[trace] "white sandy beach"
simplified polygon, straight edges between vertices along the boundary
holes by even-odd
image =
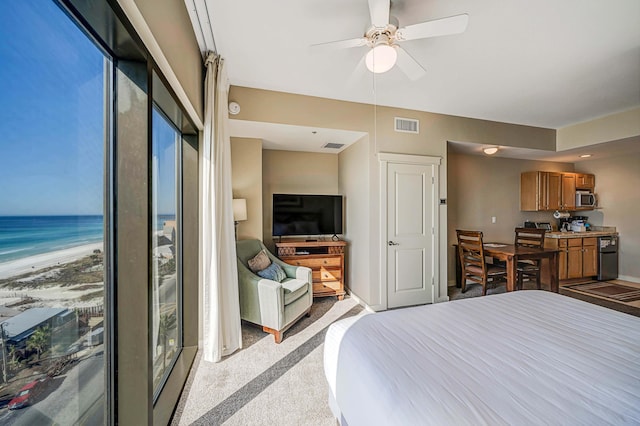
[[[13,276],[37,271],[40,269],[52,266],[65,264],[82,258],[91,254],[96,250],[104,251],[104,247],[103,243],[94,243],[37,255],[2,263],[0,263],[0,279],[8,278]]]

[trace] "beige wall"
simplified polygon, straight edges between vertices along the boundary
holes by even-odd
[[[557,149],[558,151],[612,141],[636,136],[640,136],[640,108],[636,108],[631,110],[610,115],[589,121],[559,129],[557,133]]]
[[[589,222],[595,225],[615,226],[620,234],[619,259],[619,273],[621,278],[640,282],[640,226],[638,222],[638,213],[640,209],[640,154],[636,154],[599,160],[584,161],[576,164],[576,171],[592,173],[596,176],[596,192],[600,209],[584,214],[589,217]]]
[[[372,140],[366,153],[367,157],[360,160],[368,163],[370,192],[368,216],[369,249],[365,252],[352,250],[348,267],[357,262],[356,257],[373,265],[380,264],[379,190],[379,168],[376,153],[385,152],[437,156],[443,159],[439,180],[441,197],[446,197],[447,189],[446,164],[447,140],[460,141],[508,146],[555,150],[556,130],[531,127],[437,114],[369,105],[236,86],[232,86],[229,98],[243,106],[236,119],[340,129],[367,132]],[[395,116],[419,119],[421,132],[417,135],[393,132],[393,120]],[[435,300],[446,298],[447,276],[447,256],[440,256],[440,277],[434,296]],[[447,206],[440,206],[439,253],[447,253]],[[373,269],[368,283],[370,296],[383,291],[378,271]],[[265,215],[265,235],[270,234],[270,218]],[[264,195],[265,212],[270,212],[270,201]],[[363,241],[354,241],[354,246],[361,245]],[[376,302],[364,299],[367,304]]]
[[[120,0],[135,26],[138,22],[129,6],[131,2],[135,3],[145,22],[174,74],[201,122],[204,116],[203,86],[204,76],[204,71],[203,61],[184,1],[168,0]],[[135,27],[138,31],[144,38],[144,33],[141,28]],[[153,46],[147,46],[153,53]],[[161,58],[154,58],[157,62]],[[172,88],[177,92],[178,88]],[[161,68],[165,64],[160,64]]]
[[[238,239],[262,239],[263,210],[262,193],[263,168],[262,159],[262,140],[246,138],[231,138],[232,184],[233,198],[245,198],[247,205],[247,220],[238,223]]]
[[[544,162],[450,153],[448,173],[449,191],[448,195],[449,243],[447,249],[449,261],[448,266],[449,286],[455,283],[455,254],[452,246],[456,241],[455,229],[482,230],[486,241],[513,242],[515,227],[523,224],[525,220],[549,222],[553,225],[557,224],[551,212],[521,212],[519,207],[520,193],[520,173],[527,171],[574,171],[574,164],[568,163]],[[493,215],[497,220],[495,224],[490,223]]]
[[[369,210],[371,209],[370,194],[369,163],[363,159],[369,157],[370,145],[369,137],[367,136],[349,147],[339,154],[339,191],[344,197],[344,238],[349,244],[346,251],[346,277],[345,282],[351,294],[373,305],[380,303],[380,295],[372,294],[372,289],[369,284],[371,275],[376,273],[367,256],[357,255],[361,253],[367,253],[370,249],[370,236]]]
[[[338,176],[338,155],[332,154],[271,150],[264,150],[262,155],[263,163],[262,195],[263,199],[263,226],[262,230],[263,240],[268,247],[272,250],[272,194],[277,193],[302,194],[320,194],[339,195]]]

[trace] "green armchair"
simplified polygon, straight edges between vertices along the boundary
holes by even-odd
[[[280,343],[284,332],[299,319],[303,316],[309,314],[313,302],[312,279],[312,272],[310,268],[286,264],[269,252],[259,239],[237,241],[236,245],[241,318],[249,322],[263,326],[264,331],[273,334],[276,343]],[[280,265],[286,274],[286,278],[279,282],[266,279],[254,274],[248,266],[248,261],[258,254],[263,248],[271,261]]]

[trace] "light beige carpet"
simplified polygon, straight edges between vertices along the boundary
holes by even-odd
[[[265,333],[260,328],[243,322],[243,340],[244,348],[216,363],[204,362],[198,354],[171,425],[219,425],[336,425],[328,406],[327,384],[322,369],[323,345],[326,328],[333,322],[342,317],[361,314],[363,309],[352,299],[347,297],[341,302],[334,297],[315,299],[310,318],[303,318],[285,333],[281,344],[275,344],[272,336]]]

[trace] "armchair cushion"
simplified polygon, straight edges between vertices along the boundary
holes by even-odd
[[[263,326],[263,330],[274,334],[276,343],[280,342],[283,333],[296,321],[310,311],[313,302],[312,279],[312,271],[309,267],[291,265],[283,262],[269,251],[259,239],[237,240],[236,247],[240,304],[240,313],[243,320]],[[264,253],[269,261],[265,268],[272,264],[277,264],[284,272],[286,276],[281,282],[259,276],[249,268],[249,260],[256,258],[259,253]]]
[[[309,291],[309,285],[307,281],[299,279],[287,279],[282,282],[282,286],[284,290],[284,305],[286,306],[295,301],[305,294]]]
[[[259,271],[265,270],[271,263],[271,261],[265,250],[261,250],[257,255],[247,261],[249,267],[255,274]]]
[[[272,280],[278,282],[282,282],[286,277],[284,270],[276,263],[271,263],[269,266],[262,270],[259,270],[257,273],[260,277]]]

